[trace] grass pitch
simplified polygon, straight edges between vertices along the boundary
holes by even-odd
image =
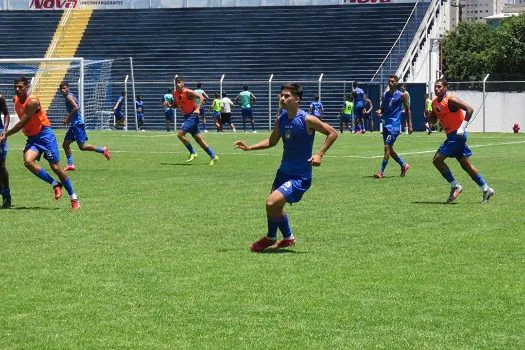
[[[282,143],[270,150],[244,153],[231,147],[238,137],[253,144],[269,134],[204,134],[221,161],[209,168],[207,155],[199,149],[199,159],[187,166],[187,152],[174,135],[160,132],[89,132],[91,144],[108,144],[113,156],[109,163],[99,154],[74,151],[77,170],[70,175],[82,205],[80,212],[70,212],[67,196],[55,203],[51,188],[22,167],[23,135],[10,137],[8,165],[14,208],[0,211],[2,221],[0,261],[0,349],[341,349],[364,348],[412,349],[525,349],[525,289],[524,190],[525,136],[509,134],[469,134],[469,143],[474,153],[472,160],[497,194],[486,206],[479,203],[482,192],[454,160],[447,161],[464,190],[454,205],[444,205],[450,188],[430,162],[444,135],[402,135],[394,146],[411,166],[405,178],[399,178],[399,166],[391,161],[382,180],[372,179],[382,159],[382,137],[377,133],[340,136],[314,174],[313,185],[300,203],[286,207],[297,239],[296,247],[275,253],[252,254],[247,246],[266,232],[264,203],[280,160]],[[315,149],[324,138],[317,134]],[[64,132],[57,132],[60,143]]]

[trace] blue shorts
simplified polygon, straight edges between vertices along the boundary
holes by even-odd
[[[24,150],[24,154],[27,150],[31,150],[38,153],[38,161],[43,153],[45,159],[47,159],[49,163],[54,164],[59,162],[60,158],[58,146],[57,141],[55,135],[50,127],[43,127],[41,133],[35,136],[28,137]]]
[[[354,110],[354,114],[356,118],[361,118],[363,117],[364,107],[365,106],[361,106],[357,105]]]
[[[307,178],[303,177],[293,176],[286,174],[279,170],[278,170],[274,181],[272,185],[272,190],[278,190],[286,199],[288,203],[294,203],[299,202],[306,191],[310,188],[311,184],[311,178]]]
[[[252,108],[242,108],[241,114],[242,112],[242,118],[249,118],[253,119],[253,112]]]
[[[168,122],[168,120],[172,122],[174,121],[174,116],[175,114],[173,109],[168,109],[164,111],[166,121],[167,120]]]
[[[125,119],[125,116],[123,112],[118,110],[115,110],[114,113],[116,120],[120,121],[121,120]]]
[[[199,113],[200,111],[200,117],[205,117],[205,108],[200,108]]]
[[[393,145],[396,141],[397,137],[401,134],[400,133],[399,131],[395,132],[390,131],[388,128],[384,128],[383,132],[383,136],[384,144],[387,145]]]
[[[352,116],[349,114],[341,114],[340,117],[341,117],[341,121],[346,122],[351,122]]]
[[[213,111],[213,117],[218,120],[220,120],[221,116],[220,112],[218,111]]]
[[[75,141],[79,144],[84,144],[88,139],[87,133],[86,133],[84,124],[78,124],[70,127],[66,134],[64,138],[65,141]]]
[[[144,119],[144,114],[137,114],[137,118],[140,122],[141,121]]]
[[[185,120],[181,127],[181,130],[185,133],[189,133],[193,136],[194,136],[200,133],[198,125],[199,123],[199,117],[193,113],[186,116],[185,115]]]
[[[443,154],[448,157],[453,158],[470,157],[472,154],[472,152],[466,144],[467,139],[467,135],[466,133],[459,137],[456,134],[456,132],[452,132],[446,136],[448,137],[443,144],[439,148],[437,152]]]
[[[0,144],[0,162],[6,159],[8,149],[7,144],[7,142],[2,143],[4,144]],[[3,130],[4,129],[0,129],[0,134]]]

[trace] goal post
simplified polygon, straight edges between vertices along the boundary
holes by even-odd
[[[13,81],[16,77],[25,76],[31,81],[30,93],[40,96],[41,104],[51,121],[52,125],[56,128],[63,127],[61,122],[66,113],[64,100],[58,85],[63,81],[68,82],[72,93],[78,97],[80,113],[83,117],[88,128],[103,129],[109,129],[111,125],[110,111],[112,111],[111,98],[111,72],[113,60],[89,60],[79,57],[70,57],[68,58],[22,58],[0,59],[0,94],[6,96],[11,111],[14,111],[12,107],[12,97],[14,96]]]

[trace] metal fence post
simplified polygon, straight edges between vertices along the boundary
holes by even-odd
[[[271,130],[272,120],[271,121],[272,113],[272,88],[271,86],[274,75],[275,74],[271,74],[271,75],[268,82],[268,87],[269,91],[268,96],[268,130]]]

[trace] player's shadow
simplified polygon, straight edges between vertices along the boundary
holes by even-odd
[[[377,180],[382,180],[380,179],[375,177],[375,175],[365,175],[367,176],[363,176],[362,178],[369,179],[369,178]],[[383,176],[383,179],[385,179],[397,177],[398,176],[391,175],[389,176]]]
[[[437,205],[435,204],[446,205],[454,205],[458,204],[456,202],[450,203],[448,203],[440,201],[413,201],[412,204]]]
[[[62,208],[54,207],[49,207],[31,206],[32,207],[24,206],[12,206],[9,208],[0,209],[1,210],[63,210]]]
[[[258,252],[254,252],[254,253],[259,254],[304,254],[308,252],[299,252],[291,249],[281,248],[268,248],[266,249]]]
[[[171,163],[161,162],[160,165],[167,166],[192,166],[195,164],[187,163]]]

